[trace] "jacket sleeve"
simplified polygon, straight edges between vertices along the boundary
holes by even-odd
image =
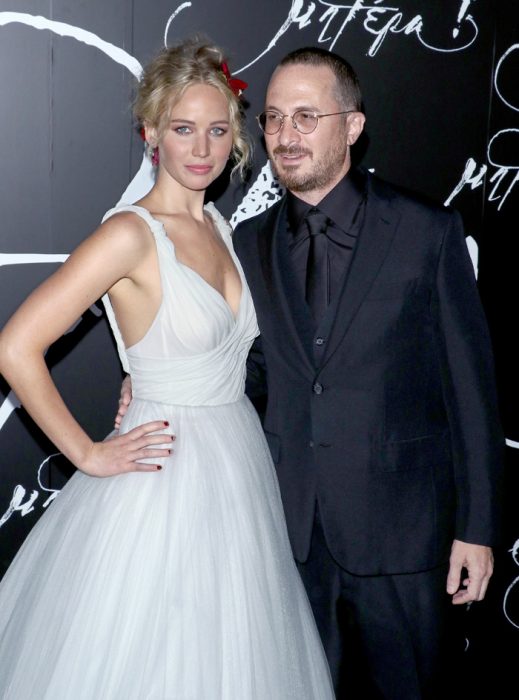
[[[448,218],[439,259],[437,275],[437,305],[444,360],[442,370],[445,399],[451,436],[456,489],[456,538],[469,543],[492,546],[499,542],[504,448],[504,438],[500,423],[494,375],[494,363],[487,323],[479,296],[459,214],[453,212]]]
[[[266,410],[267,392],[267,381],[266,366],[262,346],[261,336],[258,336],[254,341],[248,356],[247,361],[246,392],[262,419]],[[233,246],[246,272],[245,252],[245,244],[247,236],[251,234],[246,224],[239,224],[233,234]]]

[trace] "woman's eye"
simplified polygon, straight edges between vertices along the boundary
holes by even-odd
[[[179,126],[174,128],[175,133],[182,135],[191,133],[191,131],[189,127],[187,126]]]
[[[211,134],[215,136],[221,136],[228,132],[227,131],[227,130],[221,127],[213,127],[211,130]]]

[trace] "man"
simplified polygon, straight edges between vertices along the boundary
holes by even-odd
[[[448,698],[442,678],[447,591],[455,605],[483,599],[492,570],[492,550],[498,532],[498,497],[503,441],[497,413],[490,343],[458,214],[405,195],[375,178],[351,167],[350,150],[365,126],[358,81],[350,65],[333,53],[310,47],[289,53],[275,70],[268,87],[264,112],[259,118],[271,164],[288,193],[267,211],[239,225],[233,239],[254,299],[261,335],[250,356],[249,393],[269,395],[263,426],[276,464],[293,550],[313,608],[340,698]]]
[[[289,53],[275,70],[267,90],[265,111],[260,117],[269,158],[288,194],[265,212],[239,225],[233,239],[254,299],[261,334],[250,355],[247,389],[252,397],[268,394],[264,426],[277,471],[293,550],[314,611],[339,698],[408,700],[451,697],[444,673],[447,644],[445,620],[448,601],[458,605],[483,599],[492,570],[492,550],[498,531],[498,494],[503,444],[497,413],[490,344],[459,217],[456,213],[407,196],[374,177],[351,167],[350,149],[360,136],[364,125],[359,86],[351,66],[336,54],[310,47]]]

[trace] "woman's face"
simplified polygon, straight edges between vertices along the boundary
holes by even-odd
[[[167,175],[185,188],[193,190],[204,190],[221,174],[228,160],[233,144],[233,138],[227,99],[217,88],[207,84],[197,84],[189,87],[179,101],[172,107],[169,121],[158,143],[159,151],[159,176]]]

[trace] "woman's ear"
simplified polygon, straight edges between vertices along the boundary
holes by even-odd
[[[157,128],[153,126],[147,122],[144,122],[143,127],[144,128],[145,140],[151,148],[155,148],[158,144],[159,139],[158,136]]]

